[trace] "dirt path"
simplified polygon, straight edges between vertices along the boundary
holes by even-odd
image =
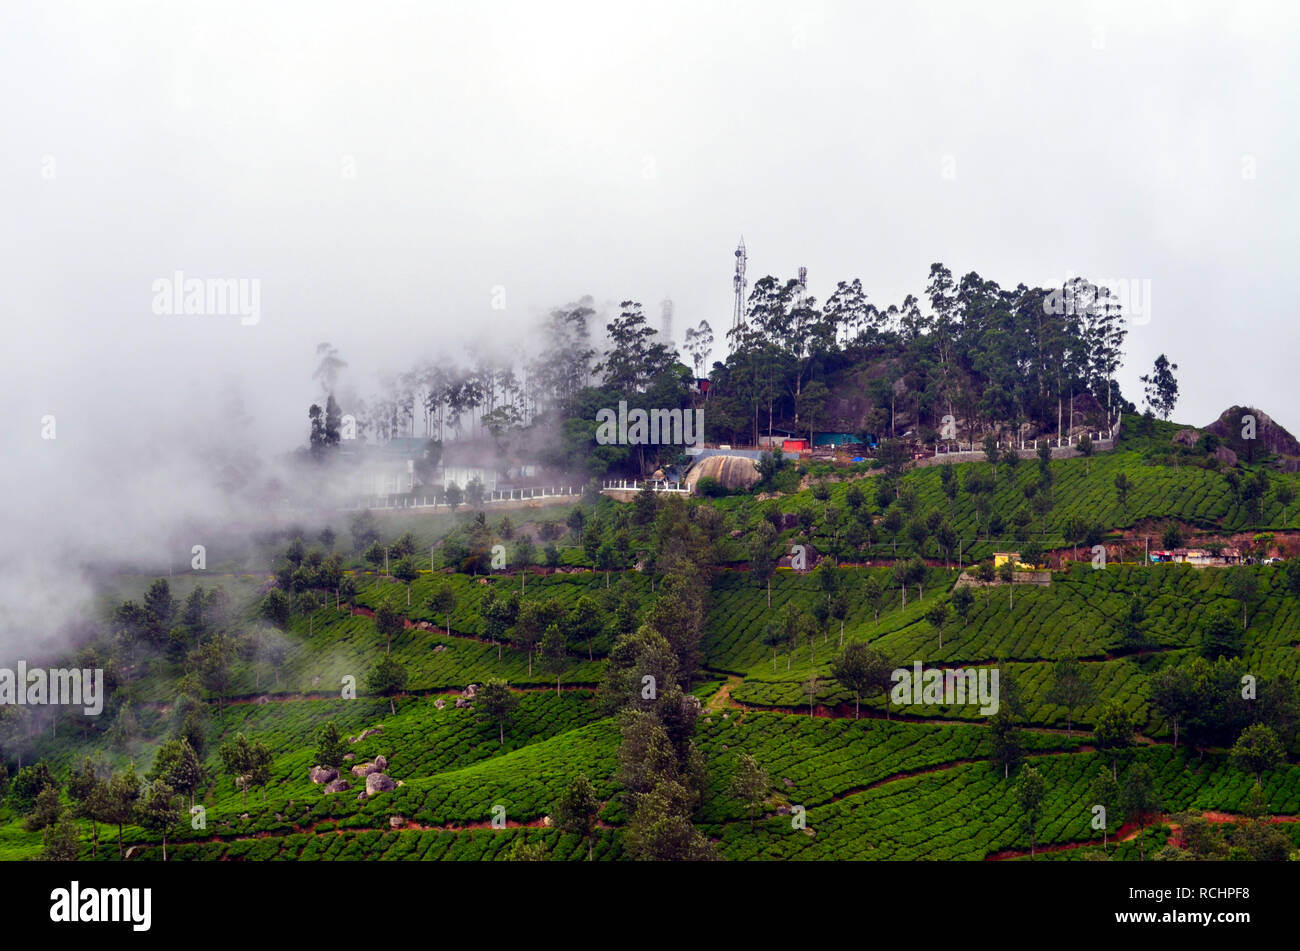
[[[710,699],[705,709],[706,713],[711,714],[719,712],[725,708],[744,709],[741,704],[731,698],[731,690],[743,682],[743,677],[736,675],[728,675],[725,681],[714,695]]]

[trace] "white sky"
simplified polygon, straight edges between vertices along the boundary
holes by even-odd
[[[1121,383],[1140,404],[1138,378],[1162,350],[1181,367],[1178,419],[1204,425],[1232,402],[1253,403],[1300,431],[1290,279],[1298,244],[1297,5],[1282,3],[746,3],[6,3],[0,6],[0,242],[4,250],[4,490],[48,501],[55,484],[89,492],[106,451],[124,474],[159,439],[181,438],[198,414],[214,416],[232,386],[238,387],[268,447],[303,441],[316,343],[333,341],[367,391],[376,372],[452,351],[471,338],[524,347],[529,316],[589,292],[600,302],[639,298],[653,316],[665,295],[676,301],[676,331],[708,318],[721,340],[730,320],[732,251],[743,232],[753,278],[807,266],[812,293],[823,300],[837,280],[857,277],[881,307],[922,291],[932,261],[1002,283],[1058,283],[1070,274],[1151,281],[1151,322],[1132,328]],[[151,282],[178,269],[190,276],[261,279],[261,320],[154,315]],[[38,440],[40,416],[59,418],[59,456]],[[495,285],[506,288],[506,312],[490,309]]]

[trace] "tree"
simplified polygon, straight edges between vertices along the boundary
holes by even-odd
[[[449,582],[443,581],[428,598],[427,603],[429,609],[435,613],[443,615],[448,636],[450,636],[450,618],[458,603],[454,590]]]
[[[157,778],[146,788],[144,797],[140,801],[137,807],[136,816],[141,826],[162,838],[163,862],[167,859],[167,837],[181,819],[182,812],[178,797],[172,787]]]
[[[1136,763],[1126,773],[1121,796],[1126,817],[1138,826],[1138,836],[1140,852],[1140,860],[1144,861],[1145,857],[1144,831],[1146,826],[1159,811],[1160,801],[1155,790],[1154,775],[1149,767],[1144,763]]]
[[[1243,635],[1226,609],[1219,607],[1211,610],[1207,620],[1201,647],[1201,655],[1207,659],[1212,660],[1222,657],[1236,657],[1241,654]]]
[[[1193,683],[1187,667],[1170,665],[1160,670],[1152,677],[1149,692],[1152,706],[1172,729],[1174,750],[1178,747],[1180,721],[1190,712],[1195,699]]]
[[[1242,628],[1246,629],[1248,621],[1248,609],[1257,596],[1259,588],[1257,575],[1251,570],[1246,568],[1230,569],[1229,586],[1229,595],[1241,605],[1242,613]]]
[[[40,855],[41,860],[67,862],[77,860],[80,850],[79,836],[75,824],[66,817],[60,817],[49,829],[46,835],[43,849]]]
[[[379,661],[367,678],[367,689],[374,694],[388,697],[390,704],[390,713],[395,714],[395,696],[404,690],[407,682],[407,673],[404,667],[388,653]]]
[[[585,775],[579,775],[567,787],[555,809],[557,825],[561,831],[578,836],[588,845],[588,861],[594,860],[594,842],[597,819],[601,805],[594,788]]]
[[[1039,771],[1032,766],[1026,766],[1020,773],[1013,787],[1013,794],[1023,814],[1023,824],[1030,837],[1030,847],[1031,862],[1034,857],[1036,846],[1036,831],[1046,790],[1045,782]]]
[[[974,595],[969,585],[963,585],[954,589],[951,600],[955,612],[961,619],[964,628],[967,624],[969,616],[974,604]]]
[[[381,564],[386,565],[388,560],[388,549],[381,544],[379,540],[375,540],[364,552],[363,557],[366,561],[372,564],[377,571]]]
[[[1171,522],[1165,526],[1162,535],[1162,543],[1164,548],[1169,549],[1180,548],[1184,542],[1184,535],[1177,523]]]
[[[1127,510],[1129,494],[1132,488],[1132,482],[1122,470],[1115,476],[1114,483],[1117,499],[1127,517]]]
[[[521,592],[525,590],[525,577],[528,569],[536,560],[536,548],[531,536],[526,533],[521,533],[515,547],[515,558],[520,570]]]
[[[566,516],[565,522],[570,531],[574,534],[580,546],[582,544],[583,532],[586,521],[586,516],[581,506],[575,506]]]
[[[57,822],[63,814],[63,808],[58,787],[52,785],[44,788],[37,796],[32,810],[25,819],[25,827],[29,832],[43,831],[43,842],[46,837],[46,830]]]
[[[821,688],[822,684],[818,676],[814,674],[808,680],[804,682],[804,688],[809,700],[809,713],[810,717],[814,715],[814,703],[816,695]]]
[[[902,607],[906,609],[906,592],[907,586],[910,580],[910,566],[908,561],[895,561],[892,572],[894,582],[900,587],[902,602]]]
[[[939,650],[942,651],[943,628],[949,616],[949,606],[947,602],[939,601],[926,611],[926,619],[939,638]]]
[[[419,571],[409,557],[403,557],[396,562],[392,569],[393,577],[406,584],[406,597],[407,607],[410,608],[411,585],[419,576]]]
[[[770,522],[763,521],[758,526],[753,535],[749,549],[750,572],[760,584],[765,584],[767,591],[767,608],[771,608],[771,579],[775,571],[778,559],[776,553],[777,532]]]
[[[277,588],[268,592],[262,603],[260,610],[261,615],[281,629],[287,629],[292,615],[292,602],[285,592]]]
[[[1146,618],[1145,603],[1141,595],[1135,594],[1130,597],[1126,612],[1120,620],[1121,642],[1123,647],[1134,650],[1139,650],[1148,646],[1149,642],[1143,626]]]
[[[401,634],[405,628],[405,618],[390,605],[386,602],[381,602],[374,614],[374,623],[377,633],[386,638],[386,654],[391,654],[391,645],[393,638]]]
[[[569,665],[568,645],[558,623],[551,623],[547,628],[539,645],[539,649],[544,669],[556,675],[556,684],[557,698],[561,693],[561,677],[563,672]]]
[[[474,699],[474,713],[477,718],[497,724],[499,732],[499,743],[504,746],[504,729],[518,705],[520,699],[510,690],[506,681],[498,679],[490,679],[477,692]]]
[[[1285,750],[1275,731],[1265,724],[1254,724],[1244,729],[1229,753],[1234,765],[1245,772],[1254,773],[1256,783],[1262,783],[1262,771],[1282,765],[1285,761]]]
[[[995,764],[1004,766],[1004,779],[1009,777],[1010,769],[1018,765],[1023,758],[1023,744],[1020,731],[1016,728],[1014,718],[1009,708],[1005,704],[988,720],[992,736],[992,760]]]
[[[859,718],[861,695],[869,691],[879,690],[887,699],[893,664],[882,652],[862,642],[850,642],[837,657],[833,658],[830,665],[830,673],[843,688],[853,693],[855,698],[855,720]],[[888,717],[889,707],[886,701],[886,711]]]
[[[604,619],[599,605],[595,599],[589,595],[582,595],[568,616],[567,627],[573,640],[577,642],[585,642],[588,648],[589,660],[593,660],[592,640],[604,630]]]
[[[1140,380],[1144,385],[1144,399],[1148,406],[1162,419],[1168,421],[1178,400],[1179,390],[1177,382],[1173,374],[1178,368],[1177,364],[1170,363],[1165,354],[1161,353],[1154,362],[1152,374],[1140,376]]]
[[[1047,696],[1048,702],[1063,706],[1067,709],[1067,737],[1072,736],[1072,723],[1073,713],[1076,708],[1089,702],[1095,693],[1094,685],[1083,676],[1083,665],[1076,658],[1062,658],[1053,665],[1053,680]]]
[[[451,511],[454,513],[456,509],[463,501],[464,495],[462,490],[457,483],[453,482],[446,486],[444,498]]]
[[[318,745],[314,753],[313,758],[315,764],[326,767],[342,767],[348,752],[348,745],[334,719],[327,721],[322,725],[317,734]]]
[[[844,636],[844,626],[848,613],[849,604],[848,593],[844,591],[840,591],[831,597],[829,606],[831,619],[839,622],[839,646],[843,648]]]
[[[241,801],[246,806],[246,798],[255,761],[253,746],[242,732],[219,748],[218,755],[226,771],[231,777],[234,784],[241,792]]]
[[[745,752],[741,752],[738,757],[736,770],[732,777],[729,787],[730,794],[746,805],[749,814],[752,830],[754,823],[754,814],[767,797],[771,785],[768,771],[762,768],[753,756]]]
[[[1089,787],[1089,796],[1094,806],[1099,805],[1103,808],[1105,820],[1102,826],[1103,836],[1103,850],[1106,846],[1109,828],[1115,817],[1120,815],[1123,803],[1121,787],[1112,773],[1101,766],[1097,775]]]
[[[145,777],[148,782],[160,780],[178,793],[189,797],[191,808],[194,803],[194,795],[205,779],[205,773],[197,754],[185,738],[177,737],[164,742],[159,748],[155,756],[152,770]]]
[[[67,786],[68,793],[73,805],[72,813],[74,817],[88,820],[91,824],[92,838],[92,857],[97,857],[98,837],[98,824],[107,807],[108,785],[98,777],[90,758],[86,757],[77,771],[70,776]],[[0,794],[3,794],[4,769],[0,764]]]
[[[776,668],[777,649],[787,641],[781,625],[769,617],[765,627],[762,643],[766,647],[770,647],[772,651],[772,663],[774,673]]]
[[[1109,755],[1112,761],[1112,775],[1117,778],[1117,764],[1120,753],[1125,749],[1133,745],[1134,723],[1131,715],[1115,699],[1107,702],[1098,718],[1094,731],[1094,741],[1098,750]]]
[[[873,621],[878,624],[879,611],[885,592],[885,587],[879,576],[873,573],[868,575],[861,584],[861,590],[863,598],[873,609]]]
[[[557,602],[549,601],[545,602],[529,601],[521,604],[514,626],[512,639],[518,648],[528,653],[528,673],[531,678],[533,656],[550,625],[556,622],[563,613]]]
[[[103,816],[104,822],[117,825],[119,845],[119,856],[124,858],[124,849],[122,839],[123,826],[132,820],[135,814],[135,807],[141,793],[141,783],[132,765],[128,765],[126,770],[114,776],[109,782],[106,806]]]

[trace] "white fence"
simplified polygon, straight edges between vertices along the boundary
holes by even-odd
[[[462,500],[459,507],[473,507],[503,502],[541,500],[582,496],[582,486],[542,487],[485,492],[480,502],[472,502],[462,493]],[[444,498],[432,496],[391,495],[387,497],[364,500],[348,510],[426,509],[451,508]]]
[[[602,492],[609,491],[640,491],[648,484],[654,492],[667,492],[683,494],[690,494],[691,490],[680,483],[674,482],[665,482],[657,480],[648,482],[633,480],[607,480],[602,483]]]

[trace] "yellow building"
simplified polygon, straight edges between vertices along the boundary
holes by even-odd
[[[1019,560],[1020,556],[1020,552],[994,552],[994,568],[997,569],[1001,568],[1003,564],[1010,560],[1014,562],[1014,568],[1017,570],[1029,571],[1034,570],[1034,566],[1024,563]]]

